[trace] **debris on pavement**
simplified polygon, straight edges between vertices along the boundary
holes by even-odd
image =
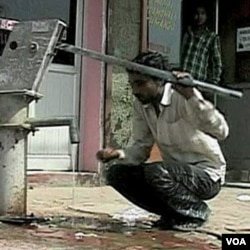
[[[78,232],[76,233],[75,234],[75,239],[80,240],[78,239],[82,239],[86,237],[98,237],[98,235],[93,233],[88,233]]]
[[[238,195],[237,196],[237,200],[242,201],[250,201],[250,195],[248,194],[240,194]]]
[[[113,215],[113,219],[121,221],[127,226],[133,227],[137,225],[137,223],[141,223],[149,226],[149,227],[151,226],[153,221],[155,221],[159,219],[159,216],[149,212],[140,208],[130,208],[123,211],[117,213]]]

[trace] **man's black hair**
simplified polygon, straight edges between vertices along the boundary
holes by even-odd
[[[138,54],[132,61],[132,62],[140,64],[151,67],[162,70],[170,71],[172,70],[168,62],[168,58],[165,54],[158,52],[148,51]],[[127,69],[127,72],[130,73],[141,73],[137,71],[132,69]],[[151,77],[155,79],[160,79],[157,77]]]

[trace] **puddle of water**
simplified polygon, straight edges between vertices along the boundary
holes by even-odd
[[[129,227],[125,225],[120,221],[108,219],[103,219],[84,217],[54,217],[45,223],[31,227],[23,227],[3,225],[0,228],[1,238],[13,243],[13,241],[20,240],[24,245],[24,241],[30,244],[40,244],[46,242],[47,248],[38,247],[39,249],[54,250],[137,250],[161,250],[165,249],[174,250],[204,250],[217,249],[215,248],[209,248],[209,246],[201,242],[194,242],[174,236],[175,232],[165,231],[161,231],[150,228],[143,228],[143,225],[136,225],[136,227]],[[15,248],[18,249],[34,249],[29,246],[28,248]],[[16,244],[20,247],[20,242]],[[1,246],[1,250],[5,250]],[[5,248],[9,250],[13,248]]]
[[[210,248],[212,247],[205,244],[201,241],[194,242],[186,240],[175,236],[176,232],[170,231],[163,231],[157,230],[153,228],[148,224],[138,222],[132,227],[121,221],[108,218],[102,219],[98,218],[80,217],[67,217],[69,218],[63,217],[65,218],[53,218],[51,222],[55,221],[55,225],[65,228],[77,229],[81,233],[88,235],[96,235],[91,238],[100,239],[104,239],[103,243],[108,244],[111,240],[113,247],[115,246],[118,248],[101,248],[99,249],[130,250],[146,250],[148,249],[153,250],[172,249],[176,250],[180,249],[191,250],[200,250],[221,249],[217,247]],[[82,238],[86,240],[86,236]]]

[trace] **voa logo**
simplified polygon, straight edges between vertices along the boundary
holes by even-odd
[[[245,245],[245,246],[247,245],[245,239],[243,238],[226,238],[227,245],[232,246],[230,245],[238,246]]]

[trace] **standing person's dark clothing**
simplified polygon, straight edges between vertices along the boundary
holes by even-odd
[[[208,27],[203,27],[198,34],[191,30],[185,33],[182,44],[181,65],[181,70],[188,72],[196,79],[202,81],[218,84],[220,81],[222,70],[221,47],[218,35],[208,29]]]
[[[221,48],[219,37],[216,33],[210,30],[207,23],[208,17],[207,8],[206,4],[201,1],[195,5],[192,15],[192,23],[188,27],[186,32],[184,35],[182,43],[181,60],[181,69],[186,72],[189,72],[192,76],[194,78],[201,81],[206,81],[217,85],[220,81],[222,71],[222,67]]]
[[[181,62],[181,69],[186,72],[188,72],[197,80],[208,82],[214,84],[221,84],[222,65],[221,50],[221,46],[219,36],[208,28],[208,14],[207,12],[208,8],[203,1],[199,1],[196,5],[193,11],[192,16],[193,19],[191,25],[189,25],[185,34],[182,41]],[[203,93],[206,99],[210,100],[216,104],[216,95],[209,93]]]

